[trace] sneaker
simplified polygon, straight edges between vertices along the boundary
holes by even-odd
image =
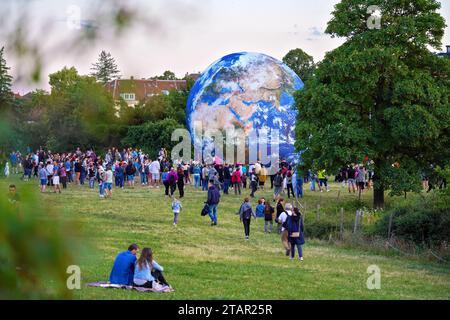
[[[285,253],[286,256],[289,256],[290,254],[290,250],[286,250]]]
[[[249,240],[249,237],[247,236],[245,236],[245,240]]]
[[[303,257],[300,257],[299,260],[302,261],[303,261]]]

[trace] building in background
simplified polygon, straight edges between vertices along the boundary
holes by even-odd
[[[106,84],[106,89],[112,94],[113,98],[116,102],[119,102],[121,97],[126,102],[129,107],[134,107],[140,103],[144,102],[149,98],[156,95],[164,94],[168,95],[170,91],[182,91],[187,89],[187,80],[169,80],[147,79],[135,79],[132,77],[129,79],[121,79],[112,81]],[[191,79],[195,81],[199,76],[199,74],[187,74],[185,79]]]
[[[450,45],[446,45],[446,52],[438,53],[438,56],[443,58],[447,58],[450,59]]]

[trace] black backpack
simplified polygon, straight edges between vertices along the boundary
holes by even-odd
[[[251,219],[252,211],[251,207],[250,207],[244,211],[243,214],[243,219]]]
[[[277,187],[281,187],[282,185],[283,179],[281,175],[277,175],[274,180],[274,186]]]
[[[288,223],[289,215],[283,223],[282,226],[286,231],[288,228]]]

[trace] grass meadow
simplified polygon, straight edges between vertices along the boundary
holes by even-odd
[[[292,260],[285,256],[279,236],[276,232],[264,234],[262,218],[252,222],[249,242],[244,240],[243,227],[236,214],[243,198],[249,191],[244,189],[243,196],[222,195],[218,211],[218,226],[211,227],[209,217],[201,217],[200,212],[207,194],[188,186],[182,202],[183,206],[178,227],[172,225],[171,199],[164,197],[164,189],[137,186],[133,189],[114,190],[112,199],[99,199],[98,188],[91,190],[86,185],[82,187],[71,185],[61,194],[46,193],[37,195],[57,214],[51,217],[81,226],[78,239],[83,248],[74,253],[82,274],[82,289],[73,291],[73,299],[240,299],[244,300],[263,299],[450,299],[450,269],[445,265],[398,256],[379,255],[373,252],[340,247],[308,237],[308,220],[317,218],[313,210],[320,203],[323,215],[332,214],[339,202],[344,205],[355,200],[358,195],[350,194],[336,182],[331,184],[329,193],[310,192],[307,185],[302,203],[306,203],[304,261]],[[155,258],[165,269],[166,278],[176,291],[172,293],[161,294],[122,290],[86,287],[86,282],[107,281],[115,256],[134,242],[142,248],[146,246],[153,248]],[[381,290],[367,290],[366,282],[369,275],[366,269],[371,265],[377,265],[381,271]],[[16,183],[19,193],[25,184],[34,187],[38,194],[37,181],[23,182],[17,177],[0,180],[1,190],[7,190],[8,183]],[[257,191],[257,197],[271,198],[271,190]],[[363,201],[370,207],[372,191],[363,194]],[[399,198],[387,198],[388,203],[402,200]],[[353,218],[354,212],[346,212],[348,220]]]

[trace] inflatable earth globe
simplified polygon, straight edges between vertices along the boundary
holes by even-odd
[[[228,55],[216,61],[203,72],[191,90],[186,109],[187,119],[187,125],[195,145],[205,147],[205,138],[196,136],[194,125],[200,121],[203,131],[210,129],[218,129],[224,131],[228,128],[242,129],[247,137],[252,130],[266,130],[277,129],[279,133],[278,138],[279,144],[278,148],[279,158],[288,160],[295,155],[295,125],[297,113],[294,103],[294,92],[303,88],[303,82],[287,65],[267,55],[256,53],[241,52]]]

